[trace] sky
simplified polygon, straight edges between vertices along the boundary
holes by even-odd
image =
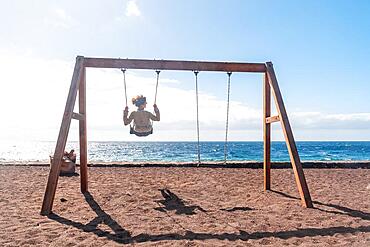
[[[23,0],[1,1],[0,18],[0,110],[0,139],[7,141],[55,141],[58,135],[73,71],[76,56],[118,58],[243,62],[273,62],[292,128],[296,140],[370,140],[370,79],[368,75],[370,51],[370,1],[308,1],[278,0],[274,1],[254,0],[201,0],[176,1],[170,0],[97,0],[63,1],[41,0],[29,1]],[[122,124],[122,112],[125,105],[125,99],[122,73],[117,69],[87,69],[87,121],[89,141],[196,141],[196,104],[194,74],[184,71],[161,71],[157,102],[162,120],[154,125],[154,134],[148,137],[140,138],[130,135],[128,127]],[[231,78],[229,141],[262,141],[262,75],[251,73],[234,73]],[[207,141],[225,140],[227,84],[227,74],[220,72],[199,72],[199,100],[200,140]],[[155,91],[155,71],[127,70],[128,99],[138,94],[144,94],[148,100],[148,110],[152,111]],[[272,128],[272,140],[283,140],[280,124],[276,122]],[[78,140],[77,121],[73,120],[68,140]],[[133,104],[129,104],[129,109],[134,110]]]

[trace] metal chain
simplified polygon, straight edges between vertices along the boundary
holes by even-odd
[[[157,91],[159,82],[159,75],[161,71],[159,70],[157,70],[155,71],[157,75],[156,79],[156,83],[155,94],[154,104],[156,104],[157,95]],[[154,121],[152,119],[151,121],[152,129],[154,125]]]
[[[157,91],[159,82],[159,75],[161,71],[159,70],[154,71],[157,73],[156,87],[155,91],[155,95],[154,104],[156,104],[157,95]]]
[[[198,75],[199,71],[194,71],[195,76],[196,96],[196,104],[197,122],[197,142],[198,160],[198,167],[200,163],[200,145],[199,128],[199,109],[198,92]]]
[[[127,100],[127,96],[126,81],[126,75],[125,77],[126,73],[125,75],[126,69],[124,69],[122,68],[121,70],[123,74],[124,79],[124,83],[125,97],[125,101],[127,107],[128,105]]]
[[[231,76],[232,72],[227,72],[228,78],[228,85],[227,102],[227,106],[226,123],[225,139],[224,150],[224,161],[225,165],[227,161],[228,149],[228,145],[227,147],[228,141],[228,132],[229,118],[229,114],[230,96],[230,86]]]

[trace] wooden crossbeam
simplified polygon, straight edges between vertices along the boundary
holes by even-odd
[[[274,116],[268,117],[264,120],[266,120],[266,123],[271,123],[280,121],[280,117],[277,115],[278,116]]]
[[[268,77],[275,101],[276,107],[281,117],[280,121],[281,123],[288,150],[293,169],[295,176],[296,182],[301,199],[302,204],[304,207],[313,208],[312,202],[309,191],[304,174],[295,142],[292,131],[284,104],[282,96],[280,91],[275,73],[271,61],[266,63]]]
[[[167,70],[179,70],[202,71],[213,71],[236,72],[266,72],[266,67],[264,63],[245,63],[223,62],[215,62],[193,61],[162,60],[155,60],[133,59],[127,59],[95,58],[91,58],[85,57],[84,67],[109,68],[115,68],[138,69]]]

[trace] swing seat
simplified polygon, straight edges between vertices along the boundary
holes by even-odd
[[[130,126],[130,134],[134,134],[139,137],[143,137],[147,136],[151,134],[153,134],[153,129],[152,127],[150,131],[140,132],[135,130],[134,127]]]

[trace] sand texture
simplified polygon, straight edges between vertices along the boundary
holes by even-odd
[[[60,177],[54,203],[53,212],[49,217],[39,215],[48,174],[48,167],[0,166],[0,246],[115,246],[119,245],[138,246],[365,246],[370,246],[370,169],[306,169],[305,173],[315,208],[306,210],[301,205],[292,169],[278,169],[272,171],[272,191],[263,192],[263,169],[232,168],[199,168],[171,167],[167,168],[149,167],[116,168],[112,167],[89,167],[89,193],[81,194],[79,186],[80,176]]]

